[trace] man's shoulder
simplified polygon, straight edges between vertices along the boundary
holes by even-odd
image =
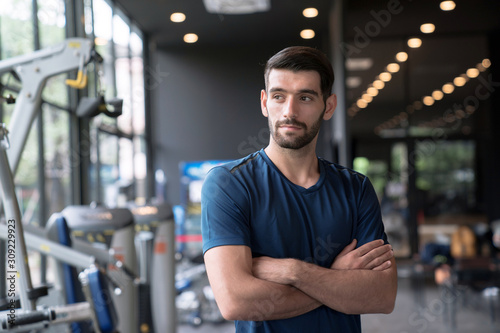
[[[338,176],[336,177],[344,178],[348,178],[357,180],[362,182],[368,177],[363,174],[350,168],[341,165],[327,160],[322,158],[319,158],[320,162],[325,166],[325,169],[328,174],[332,174]]]
[[[247,172],[253,169],[258,166],[261,161],[260,156],[260,150],[250,154],[242,158],[226,162],[213,168],[210,172],[221,172],[233,174],[238,174],[242,172]]]

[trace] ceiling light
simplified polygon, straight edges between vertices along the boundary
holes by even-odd
[[[367,90],[367,94],[374,97],[378,95],[379,92],[377,88],[373,87],[369,87]]]
[[[357,106],[362,109],[362,108],[366,108],[368,105],[369,104],[365,101],[361,99],[358,99],[356,103]]]
[[[366,102],[369,103],[373,101],[373,97],[366,93],[362,95],[361,99]]]
[[[420,29],[422,33],[431,33],[435,31],[435,25],[431,23],[425,23],[420,26]]]
[[[464,86],[467,80],[464,77],[460,76],[458,77],[456,77],[453,81],[454,85],[458,87]]]
[[[481,72],[483,72],[487,69],[481,64],[483,63],[478,63],[476,66],[476,68]]]
[[[367,70],[371,68],[373,64],[373,60],[370,58],[347,58],[345,61],[345,66],[348,71],[358,71]]]
[[[405,52],[400,52],[396,54],[396,60],[399,62],[405,62],[408,58],[408,54]]]
[[[385,87],[385,83],[381,80],[375,80],[373,83],[373,87],[374,87],[379,90],[383,89]]]
[[[384,81],[382,82],[387,82],[391,80],[392,79],[392,75],[391,74],[387,72],[384,72],[379,75],[380,80]]]
[[[470,68],[466,71],[466,75],[470,78],[476,78],[479,74],[480,73],[478,69],[476,68]]]
[[[189,34],[184,35],[184,42],[189,43],[194,43],[198,41],[198,36],[196,34],[192,33],[187,33]]]
[[[311,39],[315,37],[315,33],[314,30],[310,29],[305,29],[300,32],[300,36],[304,39]]]
[[[425,96],[422,100],[423,102],[426,106],[430,106],[434,104],[434,100],[435,101],[433,97],[429,96]]]
[[[422,102],[418,101],[414,101],[413,104],[413,106],[415,110],[419,110],[422,109],[423,105]]]
[[[440,6],[441,10],[445,11],[449,11],[453,10],[456,6],[455,2],[453,1],[442,1],[440,4]]]
[[[270,0],[244,0],[246,1],[238,0],[203,0],[207,12],[215,14],[252,14],[250,13],[269,11],[271,6],[270,4]]]
[[[486,60],[485,58],[482,62],[483,67],[485,68],[489,68],[491,66],[491,62],[490,60],[486,58]]]
[[[390,63],[392,64],[387,65],[386,70],[387,68],[387,71],[391,73],[395,73],[399,71],[400,67],[399,64],[395,63]]]
[[[179,23],[185,21],[186,17],[186,15],[180,12],[176,12],[171,14],[170,19],[172,22]]]
[[[408,40],[408,46],[411,48],[417,48],[421,46],[422,42],[422,40],[418,38],[412,38]]]
[[[357,76],[350,76],[346,78],[346,86],[351,89],[359,87],[361,85],[362,81],[361,77]]]
[[[443,84],[442,91],[447,94],[451,94],[454,90],[455,89],[452,83],[446,83],[444,86]]]
[[[436,100],[441,100],[444,96],[443,92],[440,90],[434,90],[432,94],[432,97]]]
[[[318,16],[318,10],[315,8],[307,8],[303,10],[303,16],[307,17],[308,18],[313,18],[317,16]]]

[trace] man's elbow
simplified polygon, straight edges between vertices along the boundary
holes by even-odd
[[[395,307],[395,294],[394,297],[387,297],[380,310],[382,314],[388,314],[392,313]]]
[[[397,292],[397,284],[394,285],[396,286],[393,286],[391,291],[386,293],[384,299],[381,303],[381,313],[385,314],[389,314],[392,313],[395,307],[395,304]]]
[[[244,315],[245,311],[242,307],[242,304],[236,300],[230,297],[226,297],[223,301],[217,302],[220,312],[223,318],[230,321],[241,320],[245,320]]]

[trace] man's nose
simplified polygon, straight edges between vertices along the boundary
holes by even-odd
[[[284,107],[283,113],[283,117],[288,118],[294,118],[296,117],[297,109],[297,100],[296,102],[294,98],[289,98],[285,104]]]

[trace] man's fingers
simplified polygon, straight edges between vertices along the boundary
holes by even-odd
[[[388,260],[392,259],[394,255],[392,249],[392,247],[388,244],[382,247],[375,249],[365,256],[366,262],[367,264],[364,266],[368,269],[373,269],[378,266],[381,265]]]
[[[384,245],[384,241],[382,239],[379,239],[372,241],[361,246],[357,249],[359,256],[363,256],[375,249]]]
[[[385,261],[381,264],[380,265],[373,268],[372,270],[378,271],[382,271],[387,269],[391,267],[392,266],[392,262],[390,260],[386,260],[388,261]]]

